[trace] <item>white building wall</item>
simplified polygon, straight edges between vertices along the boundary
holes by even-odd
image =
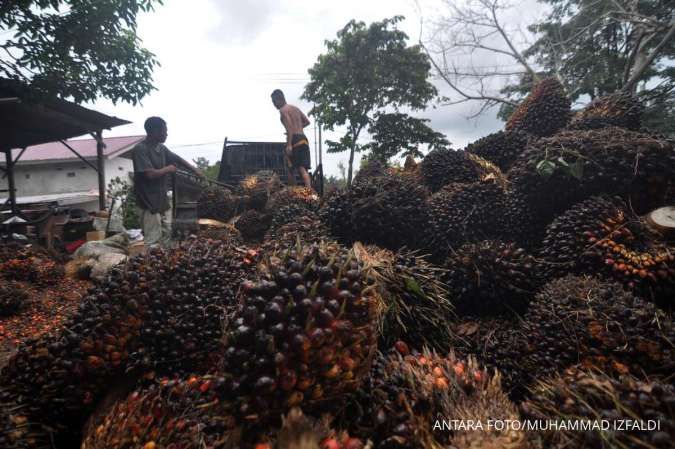
[[[96,171],[80,160],[70,162],[17,165],[15,169],[15,179],[17,191],[17,196],[28,196],[89,191],[91,190],[98,191],[98,179]],[[106,186],[115,176],[129,181],[129,173],[133,172],[133,165],[130,159],[118,157],[113,159],[105,161],[105,170]],[[7,189],[7,179],[0,176],[0,189]]]

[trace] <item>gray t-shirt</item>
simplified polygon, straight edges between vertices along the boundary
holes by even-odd
[[[142,208],[154,213],[162,213],[169,209],[170,207],[167,195],[169,185],[170,175],[166,175],[153,179],[149,179],[144,175],[144,171],[150,169],[160,169],[168,165],[178,163],[178,157],[162,144],[151,146],[145,140],[138,143],[132,150],[133,157],[134,177],[134,192],[136,196],[137,204]]]

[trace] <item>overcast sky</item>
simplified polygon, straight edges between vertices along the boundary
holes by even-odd
[[[150,115],[159,115],[167,120],[169,128],[167,146],[188,160],[202,156],[214,162],[220,158],[224,137],[234,140],[283,141],[284,131],[270,99],[270,92],[277,87],[285,91],[288,101],[308,111],[311,106],[299,99],[308,78],[307,71],[325,49],[324,40],[335,38],[336,32],[352,19],[370,22],[397,15],[404,15],[406,19],[401,26],[415,44],[420,34],[420,19],[431,21],[443,12],[442,0],[420,0],[419,8],[414,0],[344,0],[340,2],[319,0],[167,0],[152,13],[144,14],[139,18],[139,34],[146,48],[155,53],[162,66],[155,70],[154,81],[157,89],[137,106],[100,101],[92,105],[97,110],[129,120],[134,123],[106,132],[108,136],[143,134],[143,120]],[[456,105],[429,109],[416,115],[431,119],[431,127],[446,135],[456,149],[476,139],[501,128],[503,124],[491,113],[477,120],[466,120],[476,105]],[[348,162],[348,153],[329,155],[324,153],[324,169],[327,174],[338,175],[338,161]],[[525,0],[519,3],[518,16],[508,19],[514,21],[537,14],[538,6],[534,0]],[[307,129],[314,159],[314,126]],[[324,133],[324,139],[337,139],[338,134]],[[442,93],[450,93],[439,83]]]

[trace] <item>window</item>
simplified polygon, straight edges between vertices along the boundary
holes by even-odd
[[[75,172],[68,172],[67,175],[67,177],[74,177],[76,176]]]

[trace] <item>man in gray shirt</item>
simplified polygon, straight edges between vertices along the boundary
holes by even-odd
[[[165,246],[170,242],[171,234],[170,204],[167,195],[169,187],[170,175],[177,171],[177,166],[187,169],[199,176],[203,176],[200,171],[169,150],[164,144],[167,138],[167,126],[165,121],[158,117],[151,117],[146,120],[144,125],[147,136],[133,148],[134,188],[146,248],[158,244]]]

